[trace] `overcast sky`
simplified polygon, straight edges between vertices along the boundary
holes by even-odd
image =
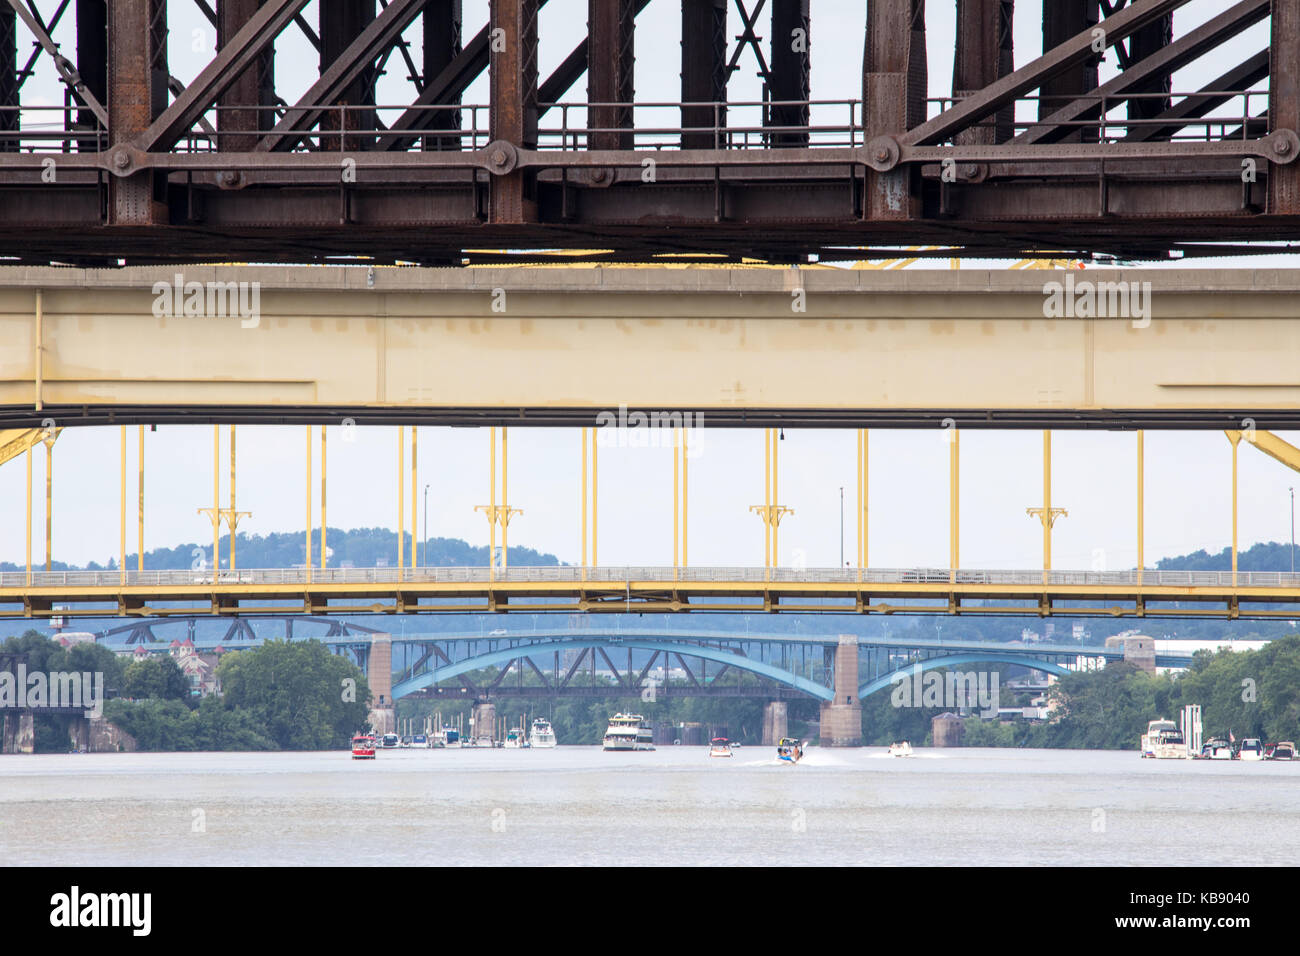
[[[1056,568],[1132,567],[1136,558],[1135,436],[1131,433],[1057,432],[1054,437],[1054,505],[1070,511],[1057,525],[1054,553]],[[980,432],[962,437],[962,564],[967,567],[1034,568],[1041,566],[1041,529],[1024,511],[1041,503],[1041,432]],[[872,431],[870,564],[883,567],[948,565],[948,446],[936,432]],[[1202,548],[1218,550],[1230,543],[1230,445],[1222,433],[1147,433],[1147,561]],[[780,561],[834,567],[840,556],[840,487],[845,488],[844,549],[848,561],[855,555],[854,432],[786,430],[781,449],[781,502],[796,511],[782,523]],[[702,455],[690,462],[690,563],[761,565],[762,527],[747,507],[763,502],[762,431],[714,430],[706,425]],[[600,556],[602,564],[671,563],[672,453],[665,448],[603,449],[600,458]],[[512,539],[576,563],[579,552],[579,437],[574,430],[511,430],[510,504],[525,511],[511,524]],[[117,428],[65,430],[57,445],[54,557],[77,565],[118,553]],[[162,426],[147,435],[146,548],[211,540],[210,524],[195,509],[211,505],[211,428]],[[487,431],[422,428],[420,433],[419,486],[428,485],[428,533],[487,543],[487,521],[472,508],[487,501]],[[239,508],[254,513],[240,528],[248,533],[301,530],[304,519],[304,428],[244,427],[239,430]],[[351,443],[331,434],[328,516],[331,527],[396,526],[396,428],[358,429]],[[813,0],[813,98],[859,98],[865,3]],[[1290,537],[1289,494],[1295,473],[1243,444],[1241,456],[1241,545]],[[636,86],[641,101],[679,98],[679,0],[653,0],[638,20]],[[171,3],[171,72],[188,82],[212,55],[213,32],[191,3]],[[583,38],[586,0],[550,0],[541,15],[540,71],[544,77]],[[1176,92],[1197,88],[1269,43],[1265,22],[1174,76]],[[23,560],[24,463],[18,458],[0,468],[5,519],[0,525],[0,560]],[[932,1],[927,12],[931,96],[950,93],[954,3]],[[281,95],[291,100],[314,80],[317,54],[292,26],[278,42],[276,72]],[[1016,34],[1017,66],[1039,54],[1039,4],[1019,0]],[[380,102],[405,105],[415,95],[396,56],[380,84]],[[25,91],[25,103],[62,102],[46,57]],[[754,60],[746,55],[729,88],[732,102],[760,96]],[[1176,34],[1224,9],[1222,3],[1194,0],[1176,13]],[[33,559],[43,563],[43,451],[34,457],[37,490]],[[128,551],[134,550],[135,430],[128,441]],[[487,0],[465,0],[466,40],[486,22]],[[1293,266],[1289,257],[1204,261],[1205,265]],[[486,77],[468,90],[465,103],[486,102]],[[73,50],[72,14],[55,36]],[[416,63],[420,60],[418,22],[408,33]],[[580,102],[586,93],[581,80],[564,99]],[[837,116],[846,108],[827,105],[819,115]],[[730,33],[740,25],[733,7]],[[312,483],[319,494],[319,462]]]

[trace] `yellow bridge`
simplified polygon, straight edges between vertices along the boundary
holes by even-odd
[[[234,615],[305,613],[389,614],[497,612],[828,612],[874,614],[944,614],[1037,616],[1291,618],[1300,617],[1300,574],[1261,572],[1122,571],[1118,572],[831,569],[668,567],[617,568],[564,566],[513,568],[246,569],[210,571],[13,572],[0,574],[0,617],[67,617]]]
[[[193,614],[195,601],[214,614],[499,611],[851,611],[867,613],[1296,617],[1300,580],[1290,575],[1237,573],[1236,455],[1243,441],[1298,469],[1300,452],[1266,429],[1300,428],[1300,327],[1294,319],[1300,272],[1287,270],[1179,270],[923,271],[807,268],[497,269],[206,267],[171,270],[10,269],[0,279],[0,462],[27,455],[27,570],[0,575],[0,616]],[[140,425],[139,554],[144,552],[143,425],[180,422],[230,425],[230,506],[220,501],[220,438],[214,429],[213,557],[223,524],[236,537],[234,423],[306,423],[307,553],[312,554],[312,430],[321,426],[320,527],[325,528],[325,424],[399,425],[398,527],[416,541],[415,427],[406,463],[405,424],[491,425],[493,478],[485,506],[494,558],[509,533],[506,426],[567,425],[583,428],[581,567],[428,569],[399,553],[398,568],[242,570],[196,571],[126,570],[126,425]],[[1051,428],[1134,428],[1137,447],[1137,566],[1143,567],[1143,428],[1212,428],[1226,431],[1233,459],[1232,572],[1079,572],[1052,570],[1052,533]],[[767,427],[765,502],[751,506],[766,528],[764,568],[698,568],[687,562],[688,454],[673,469],[673,567],[607,568],[597,561],[595,428],[630,409],[674,430],[677,456],[686,433],[698,425]],[[998,572],[961,569],[959,539],[960,432],[966,428],[1043,427],[1043,506],[1029,509],[1043,528],[1043,570]],[[886,571],[869,566],[866,494],[870,427],[944,427],[950,435],[950,569]],[[848,569],[798,570],[776,566],[780,517],[776,429],[803,425],[858,430],[857,553]],[[106,423],[122,426],[120,571],[49,571],[52,454],[61,429]],[[46,446],[46,571],[32,566],[32,452]]]

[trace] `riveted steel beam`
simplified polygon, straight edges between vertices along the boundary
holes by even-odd
[[[633,79],[636,2],[632,0],[588,0],[588,75],[588,146],[600,149],[631,148],[632,138],[634,85]]]

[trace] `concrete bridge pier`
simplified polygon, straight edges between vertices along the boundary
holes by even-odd
[[[0,734],[0,754],[34,754],[34,716],[31,711],[7,711],[0,719],[3,723],[3,730]]]
[[[775,746],[779,739],[788,735],[788,710],[787,703],[783,701],[773,701],[764,705],[762,740],[762,746]]]
[[[69,745],[72,752],[81,752],[89,750],[90,729],[90,718],[80,717],[69,720]]]
[[[372,696],[369,718],[370,725],[376,734],[393,733],[396,721],[392,690],[392,657],[391,636],[387,634],[373,634],[371,640],[371,645],[367,660],[367,680]]]
[[[475,701],[471,712],[473,723],[471,736],[476,739],[486,738],[490,740],[495,740],[496,713],[495,704],[490,701]]]
[[[856,636],[841,635],[835,653],[834,676],[834,698],[832,702],[821,704],[821,746],[834,747],[861,747],[861,702],[858,696],[858,645]]]

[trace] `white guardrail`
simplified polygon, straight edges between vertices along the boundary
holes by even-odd
[[[952,574],[948,569],[808,569],[745,567],[705,567],[683,568],[640,566],[582,568],[573,566],[499,568],[493,573],[486,567],[397,568],[257,569],[220,570],[215,579],[212,570],[126,571],[125,584],[129,587],[201,587],[217,585],[338,585],[455,584],[600,583],[623,584],[630,582],[742,583],[869,584],[947,584]],[[33,571],[29,580],[26,571],[0,573],[0,588],[38,588],[119,587],[124,579],[119,571]],[[1142,586],[1232,588],[1234,575],[1228,571],[1143,571]],[[1047,584],[1057,586],[1111,586],[1134,588],[1138,583],[1137,571],[1047,571]],[[960,585],[1043,585],[1043,571],[1014,570],[958,570],[954,579]],[[1238,572],[1237,587],[1300,587],[1300,573]]]

